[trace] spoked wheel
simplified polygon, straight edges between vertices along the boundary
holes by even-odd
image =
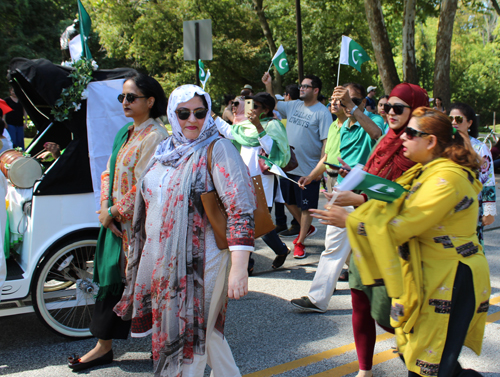
[[[31,294],[35,311],[41,320],[52,330],[64,336],[72,338],[82,338],[91,336],[89,328],[98,287],[93,282],[93,262],[97,243],[95,239],[88,238],[72,241],[47,256],[37,270]]]
[[[478,137],[477,139],[485,144],[488,148],[489,149],[493,148],[492,147],[492,141],[490,137]]]

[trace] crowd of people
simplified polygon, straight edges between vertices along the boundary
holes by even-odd
[[[280,238],[293,236],[293,258],[306,258],[307,238],[317,232],[313,219],[326,223],[325,246],[308,294],[290,302],[305,311],[325,312],[346,262],[353,308],[352,325],[359,364],[358,377],[372,376],[376,324],[396,335],[397,349],[411,376],[478,376],[478,372],[462,369],[457,359],[464,344],[480,354],[490,292],[489,271],[483,248],[483,227],[492,223],[496,214],[493,159],[488,149],[477,140],[477,124],[473,109],[465,103],[452,104],[448,117],[441,108],[431,109],[427,92],[417,85],[402,83],[375,102],[376,87],[365,88],[360,83],[346,83],[334,89],[327,107],[320,101],[322,82],[317,76],[307,75],[298,86],[288,86],[283,97],[274,94],[269,72],[261,77],[265,92],[253,93],[253,88],[247,84],[238,96],[225,96],[225,106],[220,117],[213,110],[210,95],[196,85],[183,85],[174,90],[167,101],[159,82],[141,73],[126,79],[118,99],[126,116],[134,120],[117,132],[107,169],[102,175],[100,221],[102,225],[94,265],[95,281],[100,285],[90,329],[98,340],[96,346],[83,356],[71,355],[67,364],[74,372],[113,362],[112,339],[151,336],[154,373],[158,376],[202,376],[208,363],[214,376],[241,376],[223,332],[228,298],[238,299],[248,294],[248,277],[253,271],[256,197],[251,177],[260,175],[269,212],[275,206],[276,228],[262,238],[276,255],[271,268],[281,268],[292,251]],[[371,199],[361,191],[337,191],[336,187],[358,163],[368,173],[402,185],[407,191],[392,203]],[[227,249],[219,249],[202,198],[204,193],[215,191],[227,216]],[[330,176],[326,196],[330,201],[335,193],[335,202],[319,209],[320,180],[325,172]],[[287,171],[288,180],[269,172],[271,164],[285,169],[293,157],[299,165]],[[171,135],[161,123],[161,115],[168,115]],[[285,206],[293,217],[290,228],[286,223]],[[247,99],[251,99],[254,108],[244,111]]]

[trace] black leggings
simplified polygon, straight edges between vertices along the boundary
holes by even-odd
[[[474,370],[463,370],[458,362],[458,359],[468,331],[469,325],[474,315],[475,309],[475,297],[472,273],[469,267],[463,263],[459,263],[453,288],[451,309],[445,344],[437,377],[467,377],[482,376]],[[408,377],[419,376],[419,374],[409,371]]]

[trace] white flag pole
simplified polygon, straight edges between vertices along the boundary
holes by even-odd
[[[340,61],[340,57],[339,60],[338,70],[337,81],[337,86],[339,86],[340,69],[341,66]]]
[[[269,73],[270,70],[273,64],[273,61],[271,61],[271,63],[269,67],[267,72]]]

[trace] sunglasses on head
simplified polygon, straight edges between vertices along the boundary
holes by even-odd
[[[425,135],[430,135],[429,133],[418,131],[413,128],[407,126],[405,130],[405,134],[406,134],[408,140],[411,140],[416,137],[421,137]]]
[[[180,120],[187,120],[190,116],[192,112],[196,119],[200,120],[205,118],[208,111],[208,109],[204,108],[198,108],[191,111],[190,109],[183,108],[175,111],[177,115]]]
[[[125,99],[128,101],[126,102],[132,103],[138,98],[148,98],[145,96],[138,96],[134,94],[130,93],[125,94],[121,93],[123,94],[119,94],[117,98],[120,103],[123,103],[123,100]]]
[[[385,113],[389,113],[392,108],[397,116],[403,114],[405,108],[407,108],[411,109],[411,107],[406,105],[400,104],[393,104],[387,103],[383,105]]]
[[[457,124],[461,124],[463,122],[464,118],[463,116],[448,116],[449,120],[453,123],[453,121],[454,119]]]

